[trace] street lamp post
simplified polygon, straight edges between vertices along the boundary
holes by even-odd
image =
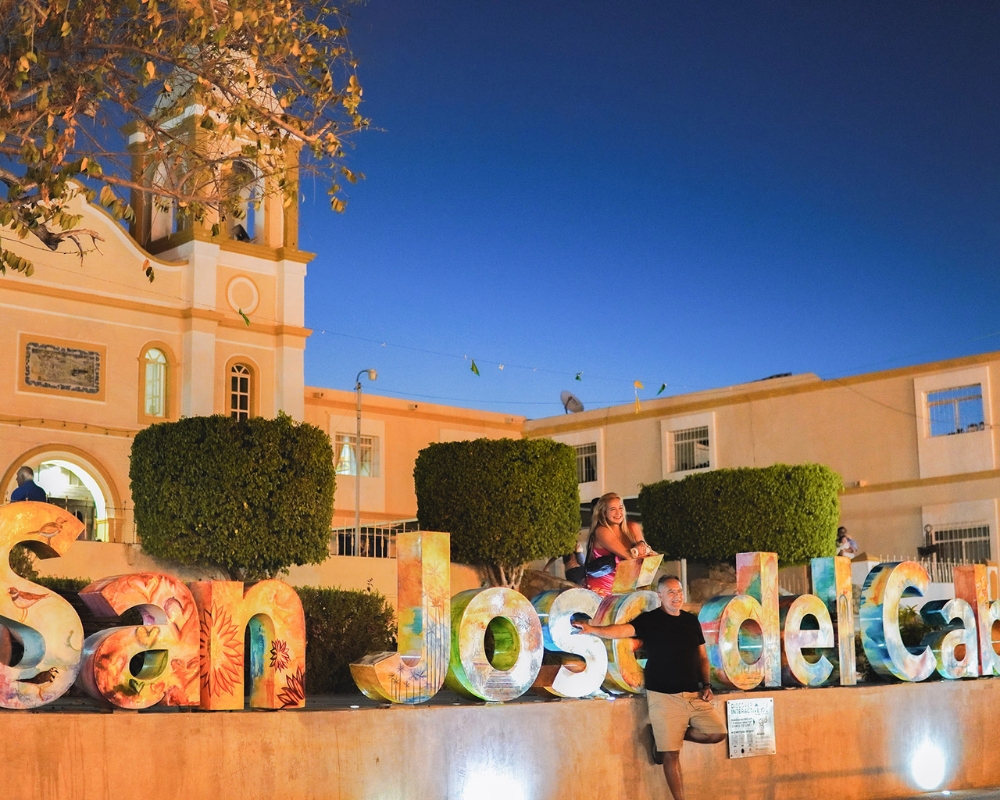
[[[355,526],[353,556],[360,555],[361,526],[360,521],[361,483],[361,414],[362,390],[361,377],[366,374],[370,381],[376,381],[377,373],[374,368],[359,371],[356,378],[356,437],[354,445],[355,469]]]

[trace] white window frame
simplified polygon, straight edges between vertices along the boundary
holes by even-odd
[[[938,534],[953,531],[972,531],[978,528],[986,528],[988,532],[988,542],[989,558],[995,560],[1000,550],[998,536],[998,522],[1000,522],[1000,499],[993,498],[963,501],[921,507],[921,520],[923,527],[920,544],[924,544],[924,535],[929,526],[933,543],[940,543],[942,538],[946,543],[948,539]],[[938,560],[944,560],[944,556],[939,553]],[[976,537],[979,541],[983,537]]]
[[[337,475],[357,476],[357,461],[355,457],[355,449],[356,433],[336,432],[334,440],[334,444],[336,460],[335,467]],[[361,478],[379,477],[379,456],[378,437],[361,433]]]
[[[254,373],[252,367],[241,362],[236,362],[230,366],[228,379],[229,397],[229,415],[237,420],[248,419],[253,416]],[[240,408],[239,399],[246,397],[246,409]],[[237,387],[233,388],[233,380],[239,381]]]
[[[166,354],[158,347],[149,347],[144,353],[144,383],[143,412],[145,416],[159,418],[167,418],[167,378],[168,360]]]
[[[598,445],[596,441],[573,445],[576,455],[577,476],[578,484],[596,483],[599,479]],[[593,477],[588,480],[585,480],[588,476],[587,470],[588,466],[592,466]]]
[[[549,438],[575,448],[581,445],[587,445],[596,443],[596,456],[597,472],[595,481],[587,483],[578,483],[579,495],[581,502],[589,502],[593,499],[601,496],[607,491],[605,487],[607,472],[605,456],[605,427],[600,427],[567,433],[553,434]]]
[[[925,393],[925,405],[927,409],[928,429],[929,435],[933,437],[960,434],[983,431],[985,427],[985,409],[983,403],[983,395],[982,384],[977,383],[964,386],[957,386],[940,389],[932,390]],[[961,425],[961,403],[977,399],[979,403],[979,413],[977,422],[970,422],[965,425]],[[935,415],[933,411],[934,407],[942,409],[948,408],[953,422],[950,430],[934,433]],[[944,399],[939,397],[944,394],[962,392],[960,396]]]
[[[994,451],[992,427],[992,406],[990,372],[987,366],[983,365],[928,374],[914,378],[913,385],[916,419],[919,478],[926,478],[980,472],[995,469],[997,465],[997,455]],[[932,435],[929,400],[941,392],[979,384],[981,392],[983,420],[982,429],[964,430],[961,435]]]
[[[672,479],[717,468],[718,464],[716,422],[715,411],[664,419],[660,420],[663,478]],[[680,434],[696,430],[706,427],[708,436],[708,465],[687,469],[679,469],[676,456],[676,437]]]
[[[938,545],[937,556],[939,560],[958,562],[984,562],[990,560],[992,552],[991,541],[992,536],[990,526],[986,520],[970,523],[954,523],[931,529],[933,544]],[[981,552],[982,548],[975,546],[980,543],[985,543],[985,553]],[[965,534],[957,538],[954,534]],[[961,550],[956,554],[955,549]]]

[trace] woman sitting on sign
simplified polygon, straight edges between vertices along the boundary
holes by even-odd
[[[592,513],[587,555],[585,587],[604,597],[610,595],[615,578],[617,566],[620,561],[642,557],[653,553],[643,538],[641,526],[627,521],[624,503],[617,493],[607,493],[599,499]]]

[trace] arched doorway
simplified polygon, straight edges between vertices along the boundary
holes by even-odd
[[[28,454],[11,467],[4,493],[7,499],[16,486],[16,469],[23,464],[31,467],[35,474],[34,480],[45,490],[50,503],[65,509],[85,524],[85,531],[80,538],[93,541],[110,541],[116,511],[112,493],[105,477],[98,468],[87,459],[75,453],[52,449]]]

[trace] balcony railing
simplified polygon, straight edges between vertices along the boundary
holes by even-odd
[[[365,523],[361,525],[358,552],[355,552],[355,530],[354,526],[331,529],[330,548],[330,555],[370,557],[371,558],[396,558],[396,535],[400,533],[420,530],[417,519],[409,519],[379,523]]]

